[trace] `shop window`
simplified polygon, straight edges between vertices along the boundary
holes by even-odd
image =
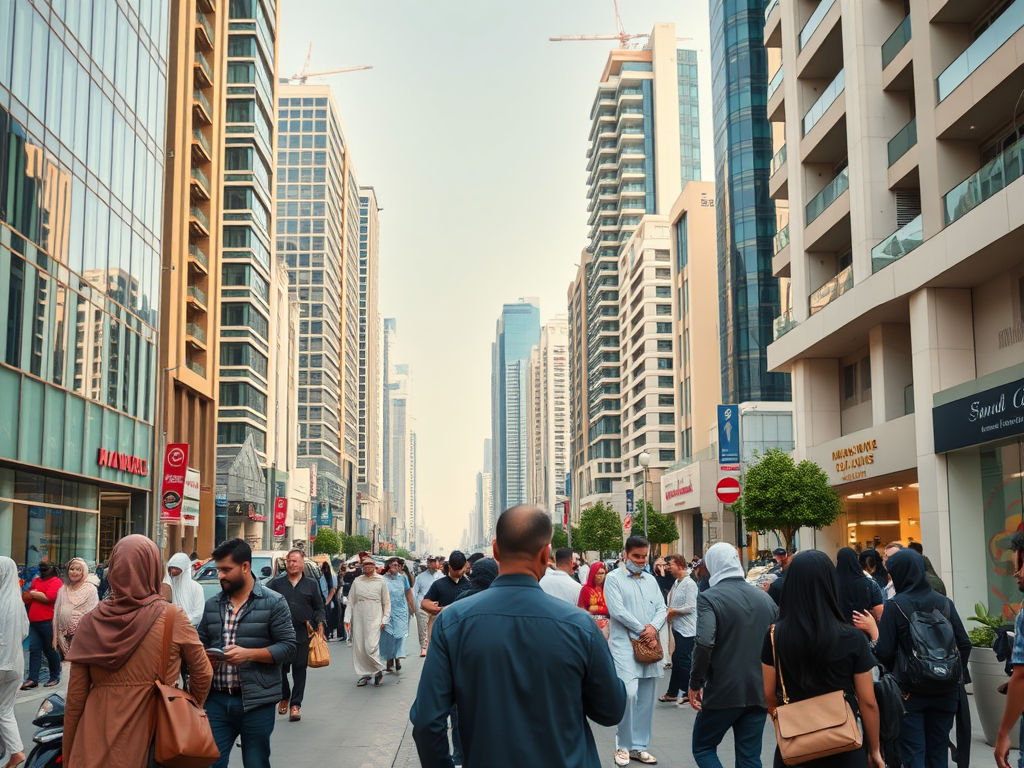
[[[870,358],[866,356],[857,361],[843,366],[842,373],[842,409],[848,409],[871,400],[871,373]]]

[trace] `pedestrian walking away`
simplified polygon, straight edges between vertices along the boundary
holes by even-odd
[[[281,666],[281,699],[278,705],[278,715],[289,714],[289,721],[301,721],[301,711],[307,679],[308,661],[310,638],[307,627],[325,637],[325,610],[321,584],[304,574],[305,558],[302,549],[291,549],[286,556],[286,573],[278,575],[267,583],[267,588],[283,596],[289,607],[296,645],[293,658]],[[289,686],[289,673],[293,678],[293,687]]]
[[[429,632],[431,617],[421,606],[423,600],[434,581],[442,577],[436,557],[427,557],[427,569],[417,575],[413,589],[413,598],[416,616],[418,635],[421,651],[420,656],[425,657],[429,641]]]
[[[80,620],[68,658],[71,668],[66,700],[63,740],[63,764],[75,768],[102,768],[145,765],[151,748],[155,713],[154,678],[173,686],[184,663],[189,667],[190,692],[200,704],[206,700],[213,672],[199,638],[184,612],[168,603],[161,594],[164,571],[157,546],[147,538],[136,533],[119,540],[113,549],[106,574],[112,595]],[[172,622],[170,651],[166,667],[162,669],[164,632],[167,622]]]
[[[855,614],[869,611],[877,621],[881,618],[884,601],[883,595],[877,584],[869,577],[865,576],[855,551],[849,547],[844,547],[837,552],[835,569],[837,574],[841,612],[844,621],[852,625]]]
[[[246,542],[237,538],[224,542],[212,552],[223,592],[207,600],[197,633],[215,667],[212,688],[205,707],[220,756],[211,768],[227,768],[232,748],[240,737],[244,768],[270,768],[271,737],[275,724],[275,708],[281,698],[281,666],[291,660],[296,650],[296,639],[288,603],[280,594],[264,587],[252,574],[252,550]]]
[[[626,766],[632,760],[654,765],[658,761],[649,751],[657,679],[663,677],[664,671],[660,658],[650,663],[643,663],[637,658],[632,641],[637,640],[651,648],[660,647],[658,636],[667,619],[667,608],[660,588],[653,575],[646,571],[650,544],[641,536],[630,536],[625,543],[625,568],[616,569],[605,578],[604,592],[610,620],[610,648],[618,676],[625,686],[627,701],[623,717],[616,730],[615,765]]]
[[[8,757],[2,768],[15,768],[25,760],[25,752],[14,713],[15,698],[24,674],[24,660],[23,643],[29,632],[29,621],[21,596],[17,566],[11,558],[0,556],[0,750],[0,756]]]
[[[404,650],[409,630],[410,617],[415,614],[412,591],[407,578],[403,571],[404,562],[401,558],[393,557],[386,561],[384,579],[388,588],[391,605],[390,617],[381,635],[380,650],[381,658],[386,661],[386,672],[401,671],[401,661],[406,655]]]
[[[459,600],[438,615],[410,717],[421,767],[446,768],[463,763],[450,755],[447,728],[448,715],[456,703],[461,714],[451,737],[460,734],[466,766],[559,766],[563,768],[592,768],[601,764],[588,719],[606,728],[620,722],[627,698],[604,637],[585,612],[545,593],[538,585],[547,568],[552,530],[550,516],[539,508],[522,506],[508,510],[498,518],[493,553],[499,573],[489,588]],[[484,559],[474,566],[474,577],[490,560]]]
[[[372,678],[376,687],[382,682],[385,666],[380,655],[381,634],[390,619],[392,608],[390,593],[384,578],[377,573],[376,563],[369,554],[364,552],[359,554],[363,574],[354,580],[349,595],[350,626],[353,646],[353,663],[358,679],[357,686],[365,687]]]
[[[171,602],[183,610],[193,626],[197,626],[202,618],[205,607],[205,600],[202,587],[192,579],[191,560],[183,551],[172,556],[168,561],[164,583],[170,586],[172,595]]]
[[[327,640],[331,640],[338,631],[338,620],[339,614],[338,605],[340,601],[339,580],[331,563],[326,562],[321,564],[322,580],[322,591],[324,596],[325,614],[325,632]]]
[[[687,692],[690,674],[691,660],[696,630],[696,603],[699,590],[696,583],[689,577],[687,561],[680,555],[673,554],[666,558],[669,570],[675,581],[669,592],[667,617],[675,643],[672,655],[672,668],[668,690],[658,701],[683,704],[688,703]]]
[[[45,654],[48,670],[48,679],[44,686],[53,687],[59,684],[61,672],[61,658],[54,646],[53,635],[54,607],[58,593],[63,586],[63,582],[53,564],[48,561],[39,563],[38,574],[32,581],[29,590],[23,594],[23,599],[28,606],[30,651],[30,658],[28,679],[21,687],[21,691],[38,687],[43,658]]]
[[[703,559],[709,574],[709,588],[697,595],[697,623],[688,694],[690,706],[698,712],[692,731],[692,752],[698,768],[723,768],[716,751],[728,731],[733,730],[737,768],[760,768],[763,731],[767,713],[761,659],[762,641],[771,624],[776,620],[778,610],[773,600],[762,590],[746,582],[736,547],[721,541],[710,548]]]
[[[859,712],[863,724],[864,742],[858,749],[800,763],[806,768],[881,768],[885,768],[879,741],[879,710],[876,702],[872,672],[875,662],[864,633],[851,626],[844,612],[836,569],[826,553],[812,550],[794,555],[787,570],[787,582],[777,621],[763,637],[761,652],[762,675],[767,707],[773,717],[780,704],[796,703],[841,690],[854,711]],[[774,758],[774,768],[786,768],[778,746]]]
[[[62,658],[66,658],[69,652],[72,639],[83,616],[95,608],[99,601],[96,586],[88,580],[89,572],[88,566],[84,560],[76,557],[69,562],[67,570],[68,583],[61,587],[58,593],[54,607],[53,632],[53,646],[60,654]]]
[[[577,605],[582,588],[581,584],[574,578],[575,553],[569,547],[563,547],[555,551],[555,570],[547,570],[540,582],[540,587],[547,593],[572,605]]]

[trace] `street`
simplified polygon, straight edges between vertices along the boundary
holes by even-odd
[[[327,668],[310,670],[301,722],[292,723],[285,717],[278,718],[272,742],[272,764],[312,765],[328,759],[332,768],[414,768],[419,765],[408,719],[423,662],[418,656],[415,636],[411,635],[408,647],[410,654],[401,673],[387,675],[380,687],[357,688],[351,661],[351,649],[341,642],[329,643],[332,660]],[[693,765],[690,746],[694,713],[690,708],[656,703],[651,751],[665,766]],[[31,747],[32,718],[40,703],[52,690],[37,689],[18,694],[16,713],[27,752]],[[984,741],[976,717],[972,755],[972,768],[991,768],[995,766],[992,750]],[[593,727],[603,766],[613,767],[614,728]],[[774,734],[770,723],[766,723],[762,754],[763,766],[772,766]],[[734,765],[731,739],[726,739],[719,751],[724,766]],[[241,758],[237,749],[232,752],[231,768],[241,768]],[[58,691],[66,689],[66,674]],[[1011,764],[1015,764],[1017,753],[1011,753]],[[497,702],[500,706],[500,692],[496,692]],[[665,691],[659,684],[659,695]]]

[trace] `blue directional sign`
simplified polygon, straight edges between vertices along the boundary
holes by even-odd
[[[718,423],[719,465],[735,465],[740,463],[739,416],[739,411],[737,405],[717,405]]]
[[[631,488],[626,491],[626,510],[627,514],[633,514],[634,510],[634,492]]]

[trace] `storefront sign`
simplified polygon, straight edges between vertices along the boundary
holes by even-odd
[[[200,506],[200,474],[199,470],[188,469],[186,473],[181,513],[181,523],[186,526],[198,527]]]
[[[286,533],[287,509],[287,498],[277,497],[274,502],[274,524],[273,535],[276,537],[283,537]]]
[[[848,482],[868,477],[866,467],[874,464],[874,452],[878,449],[877,439],[869,439],[849,446],[832,450],[832,460],[835,464],[835,473],[839,475],[842,482]]]
[[[160,521],[164,523],[179,523],[181,519],[181,508],[188,465],[189,445],[185,443],[172,443],[166,445],[164,455],[163,478],[161,488],[161,514]]]
[[[1017,435],[1024,434],[1024,380],[1019,380],[935,407],[932,412],[934,433],[935,453],[941,453]]]
[[[148,476],[148,464],[147,460],[127,454],[100,448],[97,462],[99,467],[105,467],[140,476]]]

